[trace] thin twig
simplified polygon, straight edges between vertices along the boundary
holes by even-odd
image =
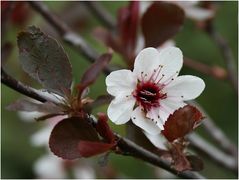
[[[136,157],[154,165],[155,165],[171,172],[183,178],[205,178],[203,177],[197,173],[191,172],[184,172],[180,173],[171,167],[170,166],[169,162],[167,162],[162,159],[156,155],[142,148],[131,141],[125,138],[123,138],[118,135],[116,135],[119,140],[118,142],[118,146],[124,151],[125,151],[124,155],[125,154],[129,152],[131,153],[131,156]],[[44,97],[43,97],[36,93],[34,89],[26,86],[20,82],[16,80],[7,74],[2,70],[2,83],[6,84],[9,87],[20,93],[32,98],[41,102],[44,102],[49,101]]]
[[[190,101],[190,103],[194,105],[202,112],[205,117],[205,119],[202,124],[205,130],[207,131],[208,135],[210,135],[217,144],[221,147],[223,151],[232,155],[237,159],[237,153],[238,151],[237,146],[232,143],[228,137],[224,134],[220,128],[216,126],[214,122],[206,112],[198,103],[194,101]]]
[[[2,83],[18,92],[22,94],[32,98],[41,102],[45,102],[47,101],[46,98],[37,93],[37,91],[30,87],[29,87],[18,81],[9,75],[2,69],[1,70],[1,83]]]
[[[237,159],[232,156],[230,156],[220,151],[215,147],[208,143],[203,139],[199,136],[194,133],[195,134],[191,134],[188,138],[190,141],[190,145],[192,145],[195,149],[195,150],[199,151],[203,154],[207,156],[207,157],[215,162],[221,166],[225,167],[225,168],[230,170],[237,174],[238,167],[237,160]]]
[[[237,92],[238,92],[238,85],[237,72],[235,62],[236,62],[233,56],[233,54],[229,45],[227,42],[221,35],[214,27],[211,20],[207,22],[206,31],[209,35],[214,41],[220,50],[220,53],[221,51],[225,63],[227,68],[228,73],[228,77],[232,85]]]
[[[116,26],[116,25],[113,18],[112,17],[104,8],[104,7],[99,4],[99,2],[89,1],[83,1],[88,9],[95,15],[95,17],[99,19],[102,23],[103,24],[109,29],[114,30]]]
[[[191,58],[184,58],[184,65],[190,68],[202,73],[206,75],[209,75],[215,78],[220,80],[224,80],[227,79],[227,73],[225,69],[221,67],[217,66],[212,66],[212,67],[198,61],[190,59]]]

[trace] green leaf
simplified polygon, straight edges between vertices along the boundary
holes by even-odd
[[[72,81],[72,70],[71,65],[68,58],[61,45],[54,39],[46,35],[34,26],[30,26],[27,31],[21,32],[18,36],[18,42],[19,54],[20,62],[23,68],[23,70],[36,80],[45,88],[48,90],[58,94],[63,95],[67,93],[70,93],[70,89]]]

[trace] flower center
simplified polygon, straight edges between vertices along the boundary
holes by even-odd
[[[142,81],[138,83],[136,88],[134,92],[133,91],[133,96],[136,98],[137,104],[141,106],[145,112],[149,111],[152,107],[158,107],[160,104],[160,99],[164,99],[168,96],[167,95],[162,93],[161,90],[160,86],[153,82],[149,81],[146,82]]]

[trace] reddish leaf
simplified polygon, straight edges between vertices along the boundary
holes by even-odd
[[[134,52],[134,51],[136,44],[137,30],[139,19],[139,1],[131,1],[129,5],[118,10],[118,23],[119,33],[122,45],[126,50],[128,55],[129,52],[130,53]]]
[[[30,26],[27,31],[21,32],[18,36],[18,42],[19,54],[20,62],[22,66],[24,71],[30,75],[33,78],[43,85],[43,87],[62,96],[70,92],[70,90],[72,79],[72,72],[71,65],[65,52],[61,45],[54,39],[46,35],[40,31],[40,29],[33,26]]]
[[[99,142],[84,141],[80,141],[78,145],[78,148],[80,153],[82,157],[89,157],[99,154],[103,153],[107,151],[113,147],[114,145],[115,144],[111,144]]]
[[[92,84],[98,77],[100,73],[108,64],[112,57],[112,53],[106,53],[102,55],[96,60],[96,62],[91,65],[86,71],[83,75],[81,79],[80,85],[78,85],[79,92],[80,96],[81,94],[85,88]]]
[[[112,131],[107,122],[108,118],[107,117],[104,113],[99,113],[97,114],[99,118],[98,117],[98,121],[96,125],[96,129],[99,134],[109,143],[114,143],[115,139],[114,135]]]
[[[87,119],[83,119],[79,117],[70,117],[72,118],[68,118],[61,121],[54,127],[50,137],[49,144],[51,151],[56,155],[64,159],[66,159],[70,160],[82,157],[82,156],[79,151],[79,143],[82,141],[88,141],[99,142],[99,138],[96,131],[95,130],[91,124],[90,125]]]
[[[141,21],[142,31],[145,38],[145,44],[146,46],[157,47],[167,40],[173,37],[181,28],[184,22],[185,14],[184,16],[184,11],[179,7],[178,6],[171,3],[163,2],[154,2],[147,10],[143,16]]]
[[[16,2],[11,16],[11,21],[15,24],[19,25],[23,25],[31,16],[30,15],[30,9],[27,2]]]
[[[200,111],[196,108],[190,105],[188,105],[184,107],[179,109],[176,111],[171,115],[169,117],[164,126],[164,130],[162,132],[163,135],[171,142],[178,138],[183,137],[187,134],[191,132],[201,121],[202,119],[202,115]]]

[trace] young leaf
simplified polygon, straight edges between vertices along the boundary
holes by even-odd
[[[58,113],[63,111],[63,109],[61,107],[57,106],[54,104],[50,102],[41,103],[37,103],[26,99],[18,99],[18,100],[13,103],[12,103],[6,107],[7,110],[14,111],[21,111],[34,112],[34,111],[46,113]]]
[[[112,131],[107,122],[108,118],[107,117],[104,113],[98,113],[98,121],[96,125],[96,129],[97,131],[101,136],[102,137],[108,142],[106,143],[114,143],[115,140],[114,135]]]
[[[185,18],[184,12],[181,8],[176,5],[170,3],[164,2],[154,2],[147,10],[143,16],[141,20],[141,25],[143,34],[145,38],[145,46],[148,47],[157,47],[161,45],[167,40],[173,37],[181,28],[184,22],[184,18]]]
[[[178,138],[183,137],[187,134],[191,132],[201,121],[203,117],[202,116],[201,112],[196,108],[190,105],[186,105],[185,107],[181,108],[176,111],[171,115],[169,117],[164,126],[164,130],[162,132],[163,135],[171,142]]]
[[[118,12],[118,24],[119,34],[121,39],[122,45],[127,51],[128,54],[133,52],[135,48],[136,44],[137,31],[139,20],[139,1],[131,1],[129,5],[126,7],[120,8]]]
[[[49,144],[51,151],[56,155],[64,159],[72,160],[73,159],[79,158],[83,156],[80,152],[79,149],[79,143],[82,141],[87,141],[100,142],[98,135],[94,128],[87,120],[88,119],[83,119],[79,117],[70,117],[72,118],[68,118],[61,121],[54,127],[50,137]]]
[[[82,157],[89,157],[103,153],[107,151],[112,148],[115,144],[111,144],[99,142],[84,141],[80,141],[78,145],[78,148],[80,153]]]
[[[81,95],[81,94],[85,88],[92,84],[98,77],[100,73],[108,64],[112,57],[112,53],[106,53],[102,55],[96,60],[96,62],[91,65],[82,76],[80,84],[78,86],[79,91],[79,95]]]
[[[54,39],[46,35],[37,28],[33,26],[30,26],[27,31],[21,32],[18,36],[18,42],[19,54],[20,62],[22,66],[24,71],[29,74],[32,78],[36,79],[43,87],[51,91],[63,96],[66,92],[69,93],[72,81],[72,72],[71,65],[66,54],[63,49],[61,45]]]

